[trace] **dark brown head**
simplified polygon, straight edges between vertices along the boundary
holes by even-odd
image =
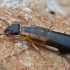
[[[20,32],[20,25],[18,24],[12,24],[12,25],[6,28],[4,32],[4,34],[5,34],[18,35]]]

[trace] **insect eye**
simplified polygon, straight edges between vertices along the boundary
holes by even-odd
[[[12,32],[11,31],[9,28],[6,28],[4,32],[5,33],[7,34]]]

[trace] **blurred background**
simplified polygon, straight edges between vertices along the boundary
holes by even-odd
[[[14,9],[19,8],[20,8],[24,10],[29,10],[27,9],[33,10],[39,12],[48,12],[53,11],[59,14],[61,14],[61,15],[66,23],[70,23],[70,17],[69,19],[70,15],[70,6],[69,2],[70,4],[70,0],[0,0],[0,7],[12,8],[16,8]]]
[[[27,25],[35,25],[41,27],[39,26],[46,28],[50,29],[50,30],[59,32],[63,33],[70,34],[70,0],[0,0],[0,34],[4,32],[3,31],[9,26],[5,23],[8,23],[10,25],[17,23],[19,23],[22,25],[20,26]],[[18,38],[17,36],[7,37],[9,36],[2,35],[4,36],[0,36],[0,70],[70,70],[70,64],[66,59],[64,54],[64,56],[60,56],[57,52],[52,51],[48,49],[43,46],[41,47],[42,46],[37,46],[39,49],[41,53],[41,54],[36,50],[33,47],[32,42],[31,44],[28,40],[24,40],[24,39],[21,35],[21,40],[19,39],[17,41],[16,37]],[[44,58],[40,55],[43,54]]]

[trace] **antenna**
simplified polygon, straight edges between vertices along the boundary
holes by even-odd
[[[9,24],[5,19],[1,19],[0,17],[0,21],[1,21],[5,23],[9,26]],[[0,37],[2,35],[8,34],[4,32],[1,34],[0,33]]]
[[[1,35],[2,35],[4,34],[0,34]]]
[[[0,19],[0,21],[5,22],[9,27],[9,23],[4,19]]]
[[[0,37],[2,35],[6,35],[6,33],[4,31],[1,35],[0,33]]]

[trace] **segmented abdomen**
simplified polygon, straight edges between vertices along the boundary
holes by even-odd
[[[47,32],[47,35],[50,39],[51,40],[54,42],[55,42],[64,46],[68,46],[66,47],[70,48],[70,35],[65,34],[57,32],[52,31],[48,31],[50,32]]]
[[[23,26],[22,29],[22,31],[21,31],[23,35],[29,35],[30,37],[34,37],[39,39],[43,41],[46,41],[47,39],[47,32],[45,32],[45,30],[37,26],[33,26],[27,27],[28,26]]]
[[[33,37],[35,38],[36,37],[41,40],[43,41],[47,41],[47,38],[49,38],[49,40],[60,45],[61,45],[63,46],[58,46],[59,50],[62,52],[70,52],[70,35],[65,34],[53,31],[47,30],[49,29],[44,29],[36,26],[32,26],[28,27],[27,26],[23,26],[22,29],[22,31],[21,31],[23,35],[35,36]]]

